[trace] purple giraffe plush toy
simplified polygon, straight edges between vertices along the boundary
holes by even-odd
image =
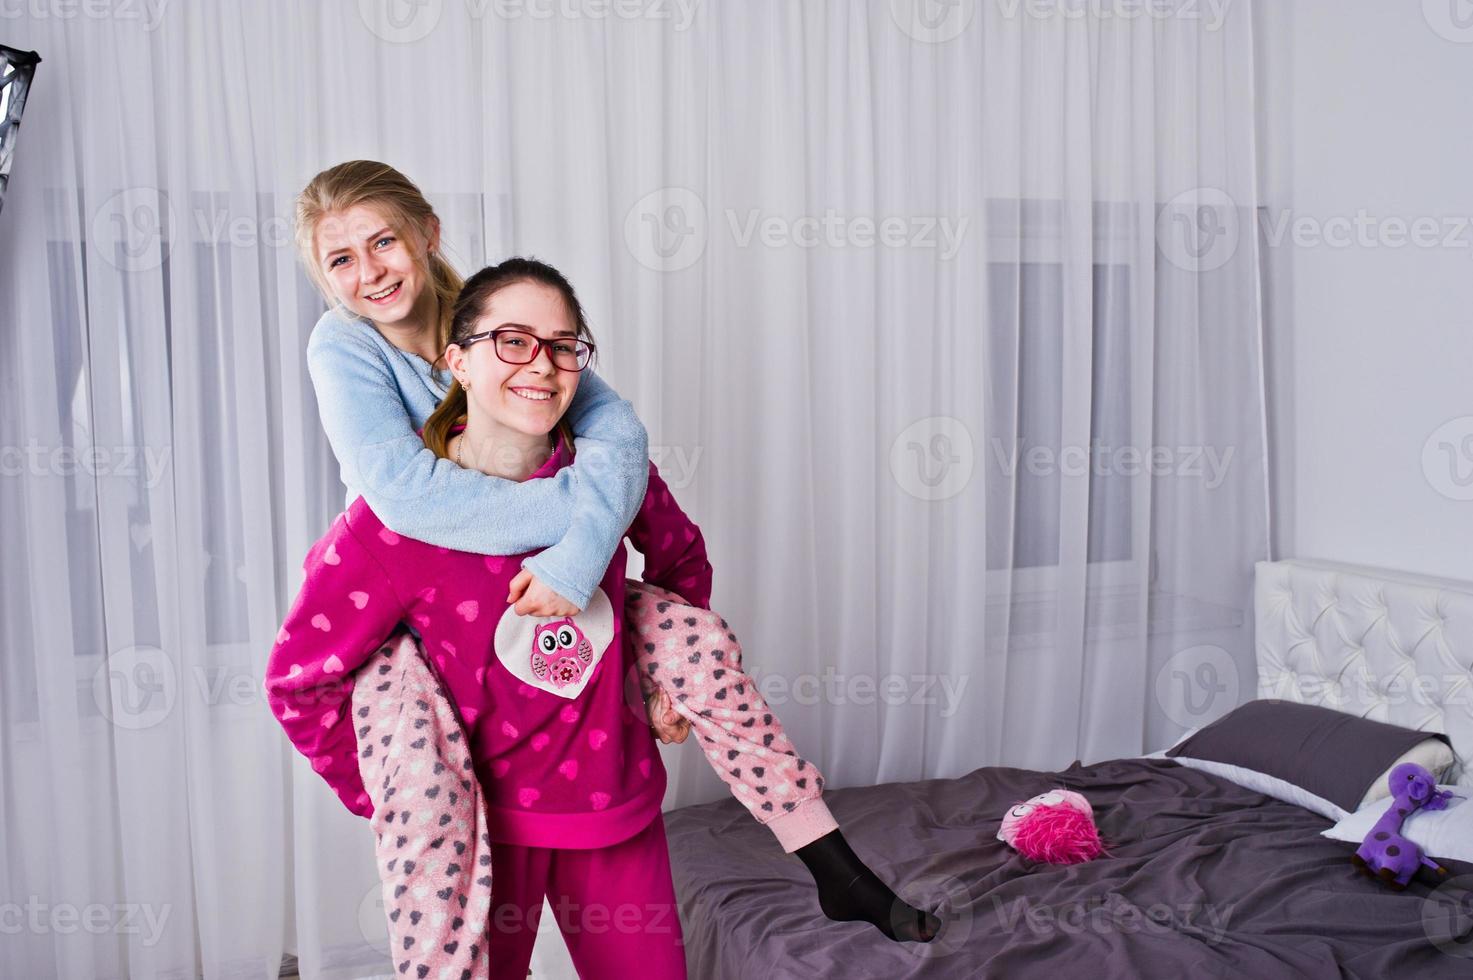
[[[1453,794],[1449,791],[1439,791],[1434,777],[1427,769],[1413,762],[1395,766],[1389,777],[1392,803],[1373,827],[1351,859],[1362,873],[1380,878],[1396,890],[1404,890],[1420,866],[1425,865],[1444,875],[1449,872],[1430,858],[1424,856],[1419,846],[1400,834],[1403,822],[1418,809],[1436,810],[1445,808]]]

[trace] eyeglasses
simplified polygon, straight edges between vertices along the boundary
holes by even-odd
[[[569,338],[542,339],[529,332],[512,328],[501,328],[487,332],[472,335],[455,343],[463,349],[483,340],[493,339],[496,355],[505,363],[523,365],[535,361],[542,349],[546,348],[552,363],[557,369],[579,373],[587,367],[595,349],[594,345],[579,339]]]

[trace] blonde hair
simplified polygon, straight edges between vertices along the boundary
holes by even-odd
[[[339,303],[316,254],[316,231],[323,218],[364,204],[379,209],[389,226],[403,241],[416,243],[410,250],[413,260],[430,284],[436,299],[439,318],[436,333],[436,347],[442,354],[448,344],[453,307],[464,280],[437,251],[428,251],[428,239],[439,218],[418,187],[398,170],[379,161],[353,160],[335,165],[315,175],[296,198],[294,224],[296,246],[311,279],[331,305]]]

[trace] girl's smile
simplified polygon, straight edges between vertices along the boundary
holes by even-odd
[[[524,478],[539,467],[550,451],[548,436],[567,412],[578,386],[579,372],[560,369],[552,361],[552,349],[535,341],[576,340],[578,327],[560,292],[539,282],[519,281],[497,290],[487,301],[466,346],[450,344],[445,357],[466,395],[466,429],[454,442],[453,456],[458,462],[509,478]],[[519,360],[531,355],[528,363],[511,363],[506,359]]]
[[[356,315],[386,327],[404,327],[420,321],[430,322],[425,303],[432,301],[431,291],[413,251],[378,209],[360,204],[341,212],[325,216],[316,229],[316,245],[324,275],[340,302]],[[424,245],[433,249],[437,232]]]

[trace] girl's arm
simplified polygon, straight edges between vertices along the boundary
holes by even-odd
[[[352,813],[371,817],[373,808],[362,781],[357,760],[358,747],[350,708],[355,672],[380,647],[403,616],[403,607],[382,567],[353,534],[345,514],[339,516],[328,533],[312,547],[304,563],[305,581],[280,631],[267,663],[264,686],[269,706],[295,747],[305,755]]]
[[[435,456],[417,434],[385,353],[369,335],[372,325],[348,321],[329,310],[315,327],[306,351],[322,423],[341,468],[344,482],[363,496],[378,517],[394,531],[442,547],[491,555],[516,554],[541,548],[548,549],[522,562],[539,580],[584,609],[645,496],[648,460],[648,436],[632,407],[591,371],[585,371],[567,415],[578,442],[575,462],[550,478],[517,482],[490,477]]]
[[[643,503],[628,532],[631,543],[645,556],[644,582],[677,593],[691,605],[709,610],[712,585],[712,571],[701,532],[677,504],[652,461],[649,465],[648,488]]]

